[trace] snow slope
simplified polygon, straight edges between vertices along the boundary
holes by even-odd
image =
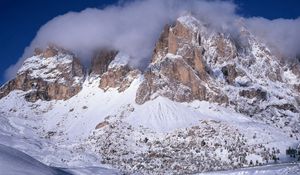
[[[47,166],[22,152],[12,148],[0,144],[0,174],[11,175],[23,175],[27,174],[50,175],[67,175],[72,174],[79,175],[98,174],[96,175],[104,174],[102,175],[115,174],[119,174],[110,169],[101,168],[97,167],[92,167],[61,169]],[[282,165],[274,165],[255,168],[248,168],[237,170],[217,172],[203,173],[198,175],[221,175],[225,174],[230,175],[242,175],[240,174],[247,175],[298,175],[300,171],[300,164],[284,164]]]
[[[273,165],[258,167],[247,168],[235,170],[227,171],[213,172],[197,174],[200,175],[299,175],[300,173],[300,164],[296,164],[290,163],[292,164],[285,164]]]
[[[0,116],[0,123],[1,126],[0,131],[0,175],[25,175],[29,174],[48,175],[61,175],[65,174],[84,175],[98,174],[96,175],[118,174],[118,171],[114,169],[101,166],[98,164],[96,159],[92,156],[79,153],[82,160],[80,161],[76,160],[79,157],[74,154],[70,155],[70,150],[66,149],[62,144],[62,148],[58,148],[52,143],[49,140],[39,137],[30,126],[25,126],[29,123],[24,122],[24,120],[19,120],[14,117],[14,121],[10,121],[6,118],[12,119],[12,117],[8,117]],[[72,155],[74,160],[71,166],[66,166],[62,163],[63,159],[69,159]],[[50,167],[35,159],[38,159],[51,166]],[[64,168],[56,168],[52,166],[57,166],[61,167],[64,166]],[[90,160],[90,163],[84,163],[89,160]],[[25,125],[21,125],[21,123],[26,123]],[[28,155],[34,155],[34,158]],[[96,163],[92,163],[94,160]]]
[[[50,167],[45,165],[31,157],[22,152],[12,148],[0,144],[0,174],[11,175],[21,175],[30,174],[35,175],[33,174],[44,175],[69,175],[70,173],[64,171],[57,168]]]

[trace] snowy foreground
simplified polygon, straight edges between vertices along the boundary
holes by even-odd
[[[112,170],[108,169],[99,167],[85,167],[83,168],[81,167],[64,169],[62,168],[51,167],[44,164],[40,162],[26,154],[13,148],[0,144],[0,174],[3,175],[74,175],[72,174],[77,175],[100,174],[119,174]]]
[[[100,174],[98,175],[118,174],[116,171],[104,168],[97,167],[73,168],[65,169],[61,168],[50,167],[38,161],[22,152],[17,150],[0,144],[0,174],[11,175],[23,175],[28,174],[35,175],[69,175],[73,174],[77,175]],[[227,171],[208,173],[198,174],[201,175],[221,175],[225,174],[232,175],[261,175],[259,174],[268,175],[289,175],[291,174],[296,175],[300,173],[300,164],[294,164],[282,164],[274,165],[252,168],[247,168],[239,170]]]
[[[44,175],[64,174],[68,175],[69,173],[65,172],[62,170],[55,168],[50,167],[45,165],[24,153],[17,150],[0,144],[0,174],[13,175],[37,174]]]

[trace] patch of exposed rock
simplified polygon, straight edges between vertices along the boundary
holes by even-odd
[[[108,71],[109,64],[113,61],[118,52],[114,50],[105,49],[101,49],[97,51],[96,51],[93,56],[92,59],[90,71],[90,75],[94,76],[97,75],[101,76],[104,73]]]
[[[238,72],[236,70],[236,66],[234,65],[227,65],[223,67],[222,67],[221,71],[222,71],[224,77],[227,83],[231,84],[231,85],[235,83],[235,80],[238,75]]]
[[[267,98],[267,92],[263,91],[265,90],[257,89],[249,89],[245,90],[241,90],[239,93],[240,96],[243,97],[251,99],[256,98],[258,100],[266,100]]]

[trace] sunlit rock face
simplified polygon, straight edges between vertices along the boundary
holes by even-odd
[[[206,101],[221,104],[226,106],[230,106],[239,112],[244,113],[253,117],[265,120],[269,120],[274,117],[278,119],[284,116],[297,116],[299,109],[299,72],[297,69],[300,65],[296,63],[291,65],[285,64],[263,44],[242,25],[240,25],[239,34],[234,37],[224,33],[208,30],[205,24],[191,16],[189,15],[178,18],[174,25],[166,25],[158,41],[154,50],[151,64],[148,67],[144,74],[144,80],[137,91],[136,100],[137,104],[142,104],[159,96],[164,96],[174,101],[183,102],[190,102],[194,100]],[[296,125],[297,121],[293,121],[290,125]],[[282,124],[277,127],[285,127]]]
[[[228,104],[228,97],[223,93],[214,85],[213,78],[205,60],[205,47],[201,40],[206,35],[205,31],[200,31],[199,29],[206,29],[194,17],[182,17],[177,20],[175,26],[166,26],[163,31],[154,51],[152,62],[145,74],[145,80],[142,84],[137,94],[136,102],[141,104],[150,99],[153,94],[157,94],[165,96],[173,100],[181,102],[189,102],[193,100],[204,100],[224,104]],[[223,43],[218,45],[218,50],[217,57],[233,57],[233,53],[235,52],[235,47],[227,48],[228,46]]]

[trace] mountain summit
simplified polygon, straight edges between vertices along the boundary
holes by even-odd
[[[14,117],[26,124],[34,134],[44,138],[49,146],[42,145],[42,150],[46,150],[50,153],[38,158],[42,163],[64,164],[70,166],[77,162],[91,162],[91,155],[95,156],[94,162],[111,165],[126,173],[159,174],[187,174],[215,170],[221,170],[265,164],[279,160],[286,161],[285,150],[299,143],[300,133],[299,103],[300,83],[299,63],[288,63],[270,52],[267,46],[241,25],[238,36],[211,30],[204,24],[189,14],[178,18],[174,24],[165,26],[155,46],[150,64],[143,72],[129,65],[130,55],[113,49],[103,48],[95,51],[88,71],[74,54],[58,47],[50,46],[44,50],[38,49],[32,57],[26,59],[14,79],[8,82],[0,88],[0,111],[2,115]],[[75,156],[73,160],[66,160],[65,154]],[[58,154],[63,147],[68,153]],[[32,156],[38,156],[35,151]]]

